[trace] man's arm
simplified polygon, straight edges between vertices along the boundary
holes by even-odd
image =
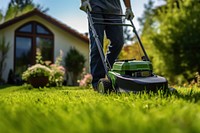
[[[130,0],[123,0],[126,7],[127,8],[131,8],[131,4]]]
[[[123,0],[126,7],[126,13],[125,11],[126,19],[131,20],[134,18],[134,15],[131,8],[131,4],[130,0]]]

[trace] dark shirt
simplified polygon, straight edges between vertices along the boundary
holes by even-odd
[[[91,3],[92,8],[99,7],[101,8],[103,12],[112,13],[116,13],[121,14],[122,12],[122,10],[120,0],[90,0],[90,5]]]

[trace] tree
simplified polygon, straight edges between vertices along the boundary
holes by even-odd
[[[10,44],[8,43],[6,43],[5,37],[1,37],[0,40],[0,83],[2,80],[2,76],[5,66],[6,68],[5,60],[7,56],[8,50],[9,52]]]
[[[34,9],[35,8],[36,8],[41,11],[44,12],[48,11],[49,10],[48,8],[44,9],[43,7],[38,4],[34,4],[33,1],[34,0],[11,0],[9,4],[8,3],[8,7],[6,13],[4,17],[5,22],[6,21],[15,17],[22,14]]]
[[[127,27],[125,28],[124,29],[124,34],[125,42],[131,42],[131,44],[127,45],[125,45],[121,52],[119,56],[120,59],[132,59],[141,60],[141,57],[144,56],[144,53],[142,52],[138,42],[138,39],[133,35],[132,30]],[[141,29],[138,29],[142,31],[142,35],[141,37],[142,41],[145,46],[145,49],[148,50],[152,48],[149,48],[149,43],[146,38],[147,38],[147,36],[151,34],[153,25],[153,17],[154,13],[153,10],[153,6],[154,2],[151,0],[146,4],[144,5],[145,9],[145,10],[142,17],[138,19],[139,23],[140,23]]]
[[[19,10],[23,11],[24,10],[28,7],[30,7],[27,9],[32,8],[36,8],[41,11],[44,12],[46,12],[50,9],[42,7],[41,5],[37,4],[34,3],[33,0],[11,0],[8,7],[17,6]]]
[[[64,59],[65,63],[66,71],[74,73],[73,74],[72,78],[73,84],[73,85],[77,85],[77,80],[79,75],[82,71],[84,67],[84,65],[86,60],[82,54],[74,48],[71,48]]]
[[[9,4],[9,8],[11,6],[16,6],[20,8],[18,9],[23,9],[24,8],[28,5],[34,5],[33,2],[33,0],[11,0]]]
[[[200,11],[200,5],[199,1],[193,0],[175,0],[177,1],[171,0],[167,0],[167,4],[163,8],[159,8],[153,16],[154,26],[151,27],[149,35],[144,35],[150,43],[151,49],[155,49],[151,54],[153,63],[155,68],[157,72],[167,76],[170,82],[176,82],[182,83],[180,82],[190,81],[194,77],[194,73],[200,72],[200,55],[199,51],[200,47],[200,40],[199,36],[200,32],[200,15],[199,17]]]
[[[153,9],[154,5],[154,2],[151,0],[149,0],[147,4],[144,5],[144,11],[142,17],[138,19],[139,23],[142,28],[141,27],[142,31],[142,34],[146,34],[144,33],[148,32],[152,30],[148,30],[149,28],[153,26],[154,21],[153,17],[154,18],[155,13]]]
[[[1,9],[0,12],[0,24],[3,19],[3,14]]]

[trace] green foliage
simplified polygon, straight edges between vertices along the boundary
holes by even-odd
[[[41,50],[39,49],[37,49],[36,54],[36,64],[42,64],[43,66],[44,63],[42,59],[42,57]]]
[[[5,59],[7,58],[7,54],[10,48],[10,44],[8,43],[6,43],[5,37],[0,37],[0,82],[2,80],[2,76],[5,66],[6,68]]]
[[[194,75],[196,76],[196,81],[197,87],[200,87],[200,74],[198,72]]]
[[[33,5],[33,0],[11,0],[9,4],[9,8],[11,6],[16,6],[20,8],[23,8],[27,6],[28,5]]]
[[[45,8],[41,6],[41,5],[33,3],[33,0],[11,0],[9,3],[9,4],[6,11],[5,15],[4,17],[2,13],[2,16],[0,12],[0,20],[1,22],[1,17],[4,18],[4,21],[7,21],[20,15],[28,12],[36,8],[42,12],[46,12],[50,9],[47,8],[43,9]]]
[[[4,19],[5,17],[5,21],[9,20],[13,18],[29,11],[34,9],[35,6],[32,1],[28,0],[29,1],[22,1],[24,0],[18,1],[19,0],[15,1],[17,0],[11,0],[11,1],[8,6],[8,9],[7,10]]]
[[[85,57],[74,48],[71,48],[68,53],[67,53],[65,58],[64,58],[66,70],[73,73],[73,82],[75,86],[77,84],[77,80],[78,76],[82,71],[84,67],[85,61],[86,61]]]
[[[0,24],[3,19],[3,14],[1,9],[0,12]]]
[[[32,1],[34,0],[11,0],[9,4],[9,7],[15,6],[19,8],[18,9],[25,11],[30,11],[30,9],[36,8],[43,12],[45,12],[49,10],[50,9],[46,8],[44,10],[44,7],[38,4],[36,4]]]
[[[144,56],[144,53],[143,53],[141,48],[136,37],[137,36],[133,36],[132,27],[130,30],[129,28],[131,27],[125,27],[124,29],[124,33],[125,43],[130,45],[125,45],[122,50],[119,56],[119,59],[132,59],[141,60],[141,57]],[[141,38],[142,39],[142,43],[148,45],[145,45],[145,49],[149,50],[149,41],[146,42],[146,41],[144,37],[144,34],[146,36],[151,35],[152,29],[152,28],[154,21],[153,17],[152,17],[154,14],[153,10],[152,10],[154,2],[151,0],[149,0],[148,3],[149,4],[144,5],[145,9],[145,10],[142,17],[137,20],[140,22],[141,29],[137,31],[139,34],[139,31],[142,31],[142,35],[143,35]],[[129,44],[130,43],[132,44]]]
[[[171,83],[181,83],[189,81],[193,78],[195,73],[200,71],[200,55],[199,51],[200,45],[200,40],[199,36],[200,32],[200,25],[199,27],[200,19],[200,7],[199,9],[200,4],[199,1],[189,0],[174,2],[174,0],[168,0],[166,5],[162,8],[158,8],[154,15],[151,15],[151,19],[155,21],[149,25],[148,32],[144,32],[143,37],[149,41],[144,43],[150,47],[149,51],[152,62],[153,60],[154,68],[155,72],[164,75],[168,78]]]
[[[22,86],[14,87],[1,88],[0,91],[0,133],[6,133],[61,133],[65,132],[74,133],[82,132],[87,133],[100,133],[104,132],[115,133],[134,133],[132,132],[141,133],[196,133],[200,132],[200,103],[199,105],[200,97],[200,92],[199,88],[178,88],[179,95],[172,95],[166,96],[161,93],[157,94],[120,94],[102,95],[91,90],[85,89],[62,87],[62,89],[49,88],[43,89],[35,89],[29,90]]]
[[[142,34],[148,34],[148,32],[151,32],[152,27],[154,23],[154,17],[153,17],[155,13],[153,10],[154,2],[151,0],[149,0],[147,4],[144,5],[144,9],[145,9],[141,18],[138,19],[139,22],[142,30]]]
[[[145,55],[144,54],[141,49],[139,43],[135,42],[137,43],[133,43],[132,45],[126,45],[123,47],[121,53],[120,51],[119,59],[123,60],[128,59],[132,59],[141,60],[141,57]]]

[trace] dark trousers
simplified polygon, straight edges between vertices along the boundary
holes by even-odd
[[[102,46],[103,48],[104,36],[104,32],[110,41],[111,42],[108,48],[108,50],[106,54],[106,56],[111,66],[112,67],[122,48],[124,43],[123,32],[123,28],[122,26],[104,25],[99,25],[95,24],[94,27],[98,36],[99,39]],[[90,71],[93,77],[92,84],[95,89],[100,78],[105,78],[105,70],[103,66],[97,46],[97,45],[94,38],[92,34],[91,28],[89,28],[90,38]],[[118,23],[122,23],[122,20],[120,16],[107,15],[103,14],[92,14],[93,20],[95,22],[101,22]],[[96,12],[104,12],[100,9],[102,8],[93,8],[93,11]],[[110,19],[108,20],[103,20],[105,19]],[[98,19],[93,19],[96,18]]]

